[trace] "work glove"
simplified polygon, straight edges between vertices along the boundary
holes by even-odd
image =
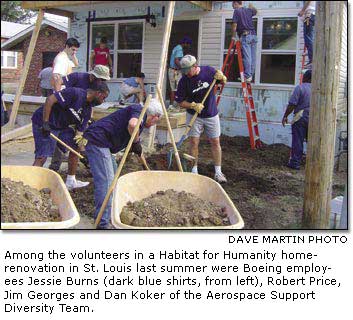
[[[224,85],[227,81],[227,77],[223,74],[223,72],[219,70],[217,70],[214,76],[215,79],[224,83]]]
[[[200,114],[204,108],[204,105],[201,103],[192,102],[191,104],[191,108],[196,111],[196,112]]]
[[[46,137],[50,136],[51,130],[50,126],[48,121],[44,121],[42,126],[41,129],[43,136]]]
[[[79,147],[82,148],[86,146],[88,141],[88,140],[83,137],[83,132],[77,131],[76,136],[75,134],[74,140]]]
[[[95,121],[92,117],[88,122],[88,126],[93,125],[91,124],[95,123]]]
[[[132,145],[130,151],[134,153],[140,157],[141,157],[142,151],[143,151],[142,148],[140,141],[139,141],[132,143]]]

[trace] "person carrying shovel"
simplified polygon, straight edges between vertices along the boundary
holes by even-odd
[[[100,210],[109,188],[114,178],[114,165],[115,159],[111,153],[116,153],[126,148],[129,142],[132,133],[138,122],[142,109],[141,104],[135,104],[114,112],[114,113],[97,121],[88,128],[81,137],[77,137],[76,141],[80,147],[85,147],[86,152],[94,182],[94,187],[95,211],[94,218],[96,219]],[[137,134],[130,151],[143,158],[142,147],[138,138],[144,127],[148,128],[156,124],[163,113],[162,107],[158,100],[152,99],[139,129],[139,134]],[[104,210],[101,220],[97,227],[99,229],[107,229],[111,228],[110,224],[111,198],[110,198]]]
[[[71,126],[75,126],[76,132],[76,136],[81,136],[86,127],[91,116],[93,106],[103,103],[105,99],[109,94],[109,89],[105,83],[101,83],[94,88],[86,90],[78,88],[68,88],[50,95],[47,99],[44,105],[35,111],[32,117],[32,128],[35,145],[35,160],[32,166],[43,166],[47,158],[52,156],[56,145],[56,140],[51,137],[52,134],[57,137],[64,131]],[[89,184],[75,179],[78,157],[70,152],[68,163],[68,175],[66,181],[66,185],[68,189],[87,186]],[[73,143],[69,146],[73,149],[77,149],[76,145]]]
[[[220,133],[221,135],[220,123],[214,91],[210,91],[209,95],[203,104],[201,103],[209,87],[212,83],[214,79],[221,82],[226,83],[227,79],[220,70],[216,70],[209,66],[198,66],[195,56],[187,55],[180,60],[181,72],[184,74],[179,82],[175,99],[181,107],[187,109],[187,123],[189,123],[196,111],[198,115],[190,131],[190,153],[195,159],[194,165],[192,169],[192,173],[198,173],[197,163],[198,153],[198,147],[201,133],[204,130],[211,144],[212,155],[215,168],[215,174],[214,178],[217,182],[222,183],[228,182],[221,170],[221,161],[222,153],[220,143]]]

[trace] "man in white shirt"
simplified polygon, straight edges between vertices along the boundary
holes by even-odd
[[[79,42],[74,38],[68,38],[65,44],[65,49],[62,51],[55,57],[53,65],[53,72],[51,80],[52,88],[53,86],[54,91],[60,91],[62,88],[62,77],[72,73],[72,68],[78,66],[78,60],[76,56],[77,51],[80,46]]]
[[[315,34],[314,33],[315,19],[315,15],[316,1],[305,1],[305,3],[302,9],[298,14],[298,16],[303,18],[304,24],[303,29],[304,27],[304,42],[307,49],[309,61],[305,66],[307,69],[311,69],[313,54],[313,47]]]

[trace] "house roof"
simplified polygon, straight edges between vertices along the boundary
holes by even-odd
[[[1,44],[1,49],[4,50],[9,50],[17,44],[21,42],[26,38],[31,35],[32,32],[34,28],[34,25],[28,26],[27,24],[27,28],[16,34],[7,40],[2,43]],[[48,26],[50,26],[66,33],[67,33],[68,30],[67,25],[65,27],[65,23],[62,23],[54,22],[45,18],[44,17],[41,27],[42,29]]]
[[[16,34],[22,31],[30,26],[29,24],[23,24],[5,21],[1,21],[1,38],[10,38]]]

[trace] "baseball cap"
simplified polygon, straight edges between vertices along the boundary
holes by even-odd
[[[190,37],[186,36],[182,39],[181,43],[186,43],[191,45],[192,43],[192,39]]]
[[[93,70],[89,72],[89,73],[93,75],[97,78],[106,80],[110,80],[110,75],[109,68],[107,66],[101,65],[96,65]]]
[[[190,55],[185,55],[180,61],[181,72],[184,74],[188,73],[192,66],[196,64],[196,58],[194,56]]]

